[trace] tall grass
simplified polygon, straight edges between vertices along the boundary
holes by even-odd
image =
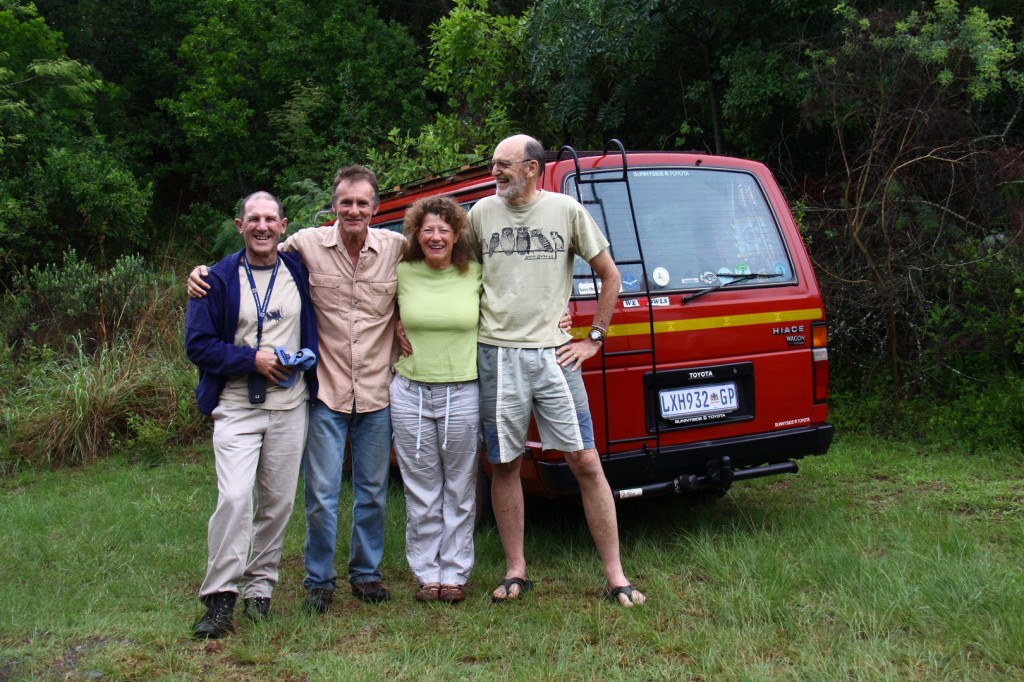
[[[191,394],[197,378],[182,349],[182,329],[185,300],[182,284],[170,271],[158,277],[137,257],[120,258],[110,270],[102,274],[69,251],[62,264],[34,270],[17,280],[21,287],[0,300],[0,327],[6,343],[3,363],[9,380],[0,385],[0,476],[28,467],[78,466],[127,448],[139,459],[160,460],[171,445],[188,442],[203,431],[204,420],[196,412]]]
[[[268,680],[458,679],[503,680],[1024,680],[1024,585],[1019,576],[1024,557],[1024,465],[1017,456],[992,453],[980,456],[922,451],[911,444],[841,438],[829,455],[804,461],[800,475],[738,483],[716,506],[690,507],[675,497],[625,503],[618,510],[627,573],[650,597],[646,606],[628,612],[600,600],[601,570],[578,504],[528,500],[526,550],[536,588],[516,604],[491,606],[487,594],[504,573],[501,546],[494,528],[477,532],[477,562],[466,603],[456,607],[416,604],[404,557],[404,505],[397,481],[390,489],[383,573],[394,598],[384,605],[362,605],[340,590],[331,613],[315,618],[301,612],[303,514],[299,504],[288,531],[273,621],[255,626],[236,616],[237,632],[222,642],[191,642],[188,629],[202,611],[195,595],[205,567],[205,524],[217,496],[208,447],[154,467],[130,466],[115,457],[77,471],[27,472],[6,480],[0,503],[0,552],[6,574],[0,584],[0,668],[9,679]],[[346,482],[342,491],[338,567],[343,574],[352,492]]]
[[[108,453],[114,445],[141,434],[152,438],[151,426],[156,423],[165,435],[178,435],[193,428],[192,423],[199,420],[188,400],[188,385],[195,380],[188,366],[150,348],[138,349],[126,336],[119,336],[90,354],[80,338],[74,339],[74,352],[40,364],[7,399],[9,453],[3,466],[10,468],[24,465],[52,467],[82,465]]]

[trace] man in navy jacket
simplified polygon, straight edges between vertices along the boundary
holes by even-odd
[[[245,197],[235,223],[246,247],[211,267],[209,296],[190,300],[185,319],[186,353],[200,371],[196,394],[199,411],[213,417],[213,439],[219,498],[208,527],[208,567],[198,596],[208,610],[192,629],[196,638],[218,638],[233,629],[233,610],[239,593],[244,598],[246,616],[257,621],[269,617],[271,593],[277,581],[285,528],[292,510],[308,421],[308,400],[317,396],[316,368],[294,373],[281,359],[300,353],[315,357],[318,349],[315,317],[308,293],[308,272],[297,255],[277,252],[277,246],[288,225],[279,200],[263,191]]]

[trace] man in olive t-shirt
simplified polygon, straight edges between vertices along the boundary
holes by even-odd
[[[497,186],[496,195],[479,201],[470,211],[471,241],[484,270],[478,357],[481,392],[481,413],[489,461],[493,464],[492,503],[506,558],[506,576],[492,594],[494,602],[513,600],[533,585],[527,578],[524,551],[524,508],[520,466],[532,410],[545,447],[564,450],[567,463],[579,485],[587,521],[603,564],[606,598],[628,608],[645,601],[644,595],[630,584],[621,566],[614,500],[595,447],[593,429],[580,369],[583,362],[598,352],[608,328],[620,285],[620,275],[607,250],[608,243],[584,208],[571,197],[538,189],[546,165],[543,147],[536,139],[518,134],[499,143],[492,157],[492,174]],[[603,283],[589,338],[574,343],[557,325],[571,293],[573,258],[576,253],[588,261]]]

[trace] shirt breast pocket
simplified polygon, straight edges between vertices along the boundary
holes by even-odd
[[[340,277],[316,273],[309,273],[310,296],[313,303],[319,310],[339,310],[341,302],[341,285],[342,281]]]
[[[389,316],[392,312],[394,308],[394,301],[397,289],[397,279],[385,281],[377,281],[367,282],[364,289],[367,293],[367,301],[369,310],[381,317]]]

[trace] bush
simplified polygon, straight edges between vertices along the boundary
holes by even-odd
[[[183,354],[178,358],[137,348],[128,336],[120,335],[109,345],[90,354],[80,336],[74,339],[74,352],[38,363],[23,379],[23,385],[4,399],[4,447],[0,457],[0,472],[9,473],[23,466],[50,468],[86,464],[108,454],[115,448],[144,448],[142,459],[153,461],[157,446],[192,439],[201,429],[202,420],[191,403],[190,389],[194,384],[194,374]]]
[[[962,392],[954,399],[948,401],[920,400],[921,407],[926,407],[929,416],[925,440],[931,445],[947,448],[965,448],[970,452],[1002,451],[1007,450],[1022,451],[1024,427],[1024,378],[1009,376],[998,384],[974,389],[963,387]]]
[[[7,347],[0,368],[11,379],[0,386],[0,475],[25,467],[52,467],[83,464],[117,451],[127,453],[132,460],[158,461],[167,445],[186,443],[207,432],[206,422],[196,410],[192,393],[196,382],[195,371],[184,355],[182,335],[185,299],[181,279],[171,272],[158,276],[137,256],[121,258],[104,274],[69,251],[61,264],[33,270],[19,280],[19,288],[0,303]]]
[[[984,381],[951,373],[943,389],[924,391],[908,399],[896,401],[887,389],[892,379],[883,373],[857,382],[850,379],[851,372],[841,372],[830,388],[830,419],[840,432],[861,432],[883,437],[892,437],[915,440],[933,448],[965,450],[971,452],[998,451],[1024,452],[1024,378],[1011,373]]]
[[[138,255],[120,257],[108,271],[100,272],[92,263],[78,258],[74,249],[64,253],[62,263],[36,267],[14,278],[14,291],[0,303],[1,328],[6,342],[19,354],[33,347],[47,347],[73,352],[72,338],[80,338],[91,351],[126,331],[147,335],[159,330],[142,323],[146,313],[173,283],[158,277]]]

